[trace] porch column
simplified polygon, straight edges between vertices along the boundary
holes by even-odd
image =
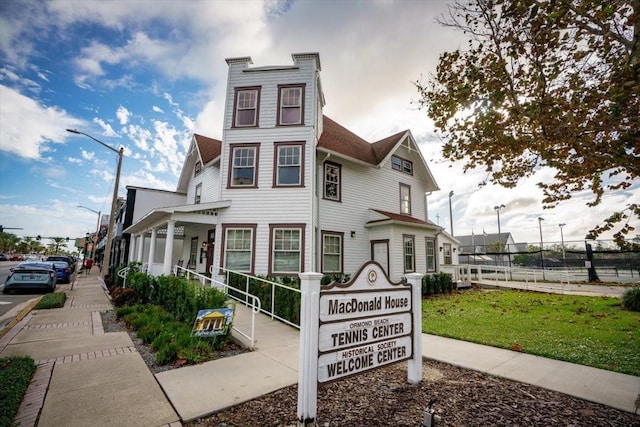
[[[165,251],[163,265],[163,270],[162,274],[167,276],[171,275],[172,267],[173,248],[174,240],[175,220],[170,220],[167,224],[167,229],[165,243]]]
[[[158,229],[154,228],[151,230],[151,234],[150,247],[147,265],[147,271],[150,271],[152,265],[155,259],[155,252],[157,236],[157,230]]]
[[[138,239],[139,245],[137,249],[137,253],[136,262],[142,262],[143,253],[144,247],[145,235],[143,231],[138,237]]]

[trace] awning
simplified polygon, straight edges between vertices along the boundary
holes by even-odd
[[[231,206],[231,200],[222,200],[222,201],[157,208],[152,210],[142,217],[136,222],[123,231],[123,233],[136,234],[143,233],[154,228],[160,228],[169,221],[176,221],[176,227],[183,226],[188,223],[203,224],[217,224],[217,218],[218,210]]]

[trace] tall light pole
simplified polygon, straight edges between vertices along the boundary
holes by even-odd
[[[449,202],[450,220],[450,226],[451,236],[455,235],[454,234],[453,227],[452,206],[452,196],[454,195],[454,191],[450,191],[449,196]]]
[[[106,266],[106,273],[103,268],[103,276],[110,274],[110,269],[112,244],[115,222],[115,218],[117,207],[118,191],[124,148],[122,147],[118,150],[110,146],[88,134],[74,129],[65,129],[69,132],[86,136],[91,139],[97,142],[101,145],[118,154],[118,158],[117,169],[115,179],[109,223],[105,253],[103,261],[103,266]]]
[[[502,204],[498,206],[494,206],[494,210],[495,210],[497,214],[498,230],[498,239],[500,243],[502,243],[501,239],[501,235],[500,216],[500,209],[507,207],[503,204]],[[502,247],[503,246],[501,244],[500,247]],[[502,252],[502,248],[500,249]]]
[[[92,239],[93,246],[92,244],[92,249],[90,259],[92,260],[92,264],[96,263],[95,262],[95,257],[99,235],[101,219],[101,211],[96,211],[92,209],[85,206],[79,205],[77,205],[78,208],[82,208],[88,210],[97,214],[98,215],[98,219],[96,229],[95,239],[96,240]]]
[[[562,253],[563,259],[563,267],[566,268],[566,261],[565,250],[563,234],[563,228],[566,224],[564,223],[559,224],[559,225],[561,236]]]
[[[544,219],[542,217],[538,217],[540,236],[540,249],[541,265],[543,277],[543,280],[545,280],[544,262],[543,251],[543,240],[541,224]]]

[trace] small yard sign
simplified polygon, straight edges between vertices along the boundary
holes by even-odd
[[[232,323],[234,314],[234,310],[231,308],[219,308],[217,309],[210,309],[200,310],[197,315],[192,331],[192,336],[201,337],[207,337],[227,334]]]

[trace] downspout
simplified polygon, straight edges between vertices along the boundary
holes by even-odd
[[[317,216],[316,239],[316,255],[314,258],[315,266],[314,271],[320,272],[320,260],[322,243],[321,240],[321,230],[320,225],[321,223],[320,218],[321,218],[320,214],[321,208],[320,210],[321,197],[320,195],[322,190],[321,185],[322,181],[322,175],[324,170],[323,165],[329,158],[331,155],[331,153],[327,153],[326,157],[320,162],[321,169],[319,174],[317,174],[316,196],[317,200]]]

